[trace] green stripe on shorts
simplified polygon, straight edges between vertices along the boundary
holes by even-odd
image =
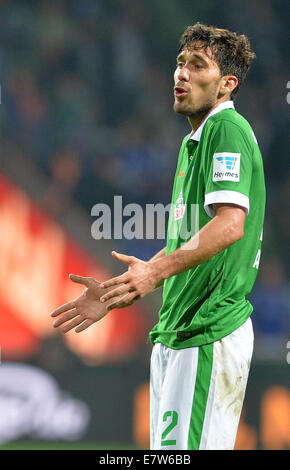
[[[197,371],[193,401],[190,423],[188,441],[188,450],[198,450],[199,448],[202,432],[208,396],[212,370],[213,358],[213,343],[201,346],[200,345],[198,352],[198,360]]]

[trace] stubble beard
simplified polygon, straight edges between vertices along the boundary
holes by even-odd
[[[183,115],[187,117],[200,118],[207,114],[213,106],[214,103],[208,103],[204,105],[197,109],[194,109],[190,108],[186,109],[178,108],[174,105],[174,111],[179,114]]]
[[[207,114],[214,105],[215,104],[215,100],[213,98],[212,100],[208,100],[208,102],[200,106],[199,108],[195,109],[194,106],[190,106],[188,105],[182,106],[182,103],[176,103],[175,101],[173,108],[176,113],[183,115],[187,117],[200,118]]]

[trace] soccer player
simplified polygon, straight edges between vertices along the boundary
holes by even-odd
[[[126,255],[113,252],[114,257],[128,266],[128,272],[100,284],[95,279],[72,275],[71,280],[84,284],[87,288],[79,298],[55,310],[51,316],[63,315],[54,322],[56,327],[65,324],[64,331],[77,327],[76,331],[81,331],[113,309],[128,306],[163,284],[163,303],[159,313],[159,320],[150,333],[150,339],[153,344],[150,379],[150,407],[151,449],[177,450],[182,449],[233,449],[245,392],[253,348],[253,331],[250,317],[253,309],[246,297],[251,291],[259,268],[265,204],[265,189],[262,158],[251,125],[235,110],[234,100],[255,55],[246,36],[198,23],[187,28],[181,38],[174,80],[174,111],[187,117],[192,130],[183,140],[179,154],[172,195],[172,209],[170,213],[166,247],[147,262]],[[196,208],[199,230],[191,225],[190,207]]]

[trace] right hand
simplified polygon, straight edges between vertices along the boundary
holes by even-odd
[[[68,275],[72,281],[84,285],[86,288],[79,297],[59,307],[51,313],[51,317],[57,317],[61,315],[53,324],[56,329],[66,323],[67,323],[62,329],[61,327],[62,332],[66,333],[74,328],[77,333],[83,331],[94,323],[102,319],[105,315],[109,313],[107,307],[110,301],[103,303],[100,302],[100,297],[113,288],[100,288],[100,282],[90,277],[84,277],[72,274]]]

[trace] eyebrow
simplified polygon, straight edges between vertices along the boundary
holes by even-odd
[[[205,64],[209,64],[208,63],[201,55],[194,53],[191,54],[192,58],[194,58],[200,60]],[[176,60],[178,61],[182,59],[185,55],[183,51],[182,53],[178,55]]]

